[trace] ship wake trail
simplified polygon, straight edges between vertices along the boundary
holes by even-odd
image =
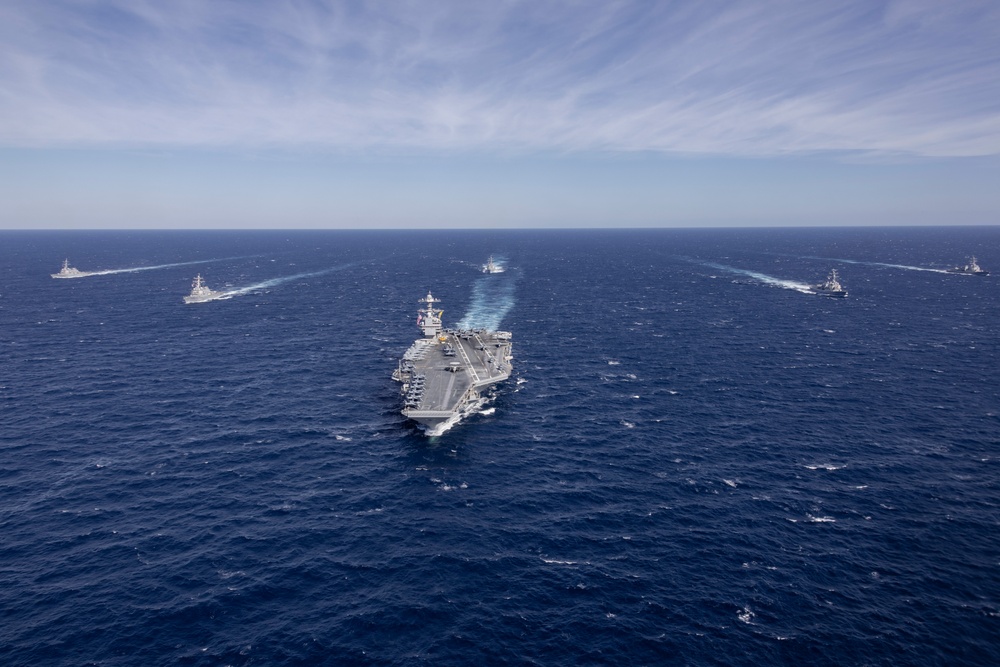
[[[741,269],[721,264],[706,262],[696,262],[707,267],[714,268],[737,274],[749,276],[767,284],[808,294],[812,294],[811,285],[801,282],[778,278],[765,274],[753,271]]]
[[[493,331],[497,331],[505,315],[515,306],[515,283],[513,279],[500,274],[481,276],[473,285],[471,302],[466,313],[456,325],[459,329],[476,329],[481,328]]]
[[[837,258],[811,257],[805,257],[805,259],[814,259],[828,261],[833,261],[843,263],[869,266],[893,268],[916,271],[943,273],[950,273],[945,270],[907,265],[903,265],[887,263],[862,261]]]
[[[145,266],[117,269],[83,272],[85,276],[111,275],[113,274],[130,273],[192,265],[203,264],[220,261],[224,261],[236,259],[244,259],[244,257],[227,257],[225,258],[218,258],[185,262],[173,263],[151,266]]]
[[[318,271],[306,272],[274,278],[243,287],[222,291],[216,299],[230,298],[247,294],[256,291],[272,287],[292,281],[310,277],[314,277],[349,268],[353,264],[347,264]]]

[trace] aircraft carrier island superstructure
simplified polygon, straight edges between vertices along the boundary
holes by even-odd
[[[420,301],[427,306],[418,312],[417,323],[425,337],[416,340],[403,356],[392,376],[394,380],[401,382],[404,399],[403,415],[417,422],[428,436],[437,436],[483,405],[488,398],[482,393],[489,386],[507,379],[511,372],[511,332],[480,329],[444,329],[441,321],[442,311],[435,309],[436,299],[429,293]]]

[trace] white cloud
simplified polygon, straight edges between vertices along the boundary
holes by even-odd
[[[605,150],[767,155],[804,151],[865,151],[930,156],[1000,155],[1000,7],[993,2],[899,3],[846,2],[682,3],[680,10],[665,3],[400,2],[354,7],[332,2],[144,2],[117,0],[39,3],[19,0],[0,8],[0,143],[10,146],[273,146],[347,150]]]

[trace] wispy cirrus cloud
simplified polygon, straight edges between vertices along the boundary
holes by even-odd
[[[600,150],[762,155],[823,151],[857,151],[920,156],[1000,155],[1000,6],[990,0],[804,3],[795,1],[691,3],[597,2],[438,2],[350,3],[291,0],[284,2],[94,0],[38,2],[14,0],[0,7],[0,143],[9,146],[259,146],[347,150]]]

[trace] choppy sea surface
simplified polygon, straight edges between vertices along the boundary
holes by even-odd
[[[9,232],[0,234],[0,665],[1000,665],[1000,228],[889,228],[881,229],[433,232]],[[414,338],[417,301],[430,289],[441,301],[446,325],[499,327],[513,332],[515,375],[497,388],[490,406],[437,439],[427,439],[399,414],[401,399],[389,374]],[[196,273],[228,298],[188,306],[182,302]],[[833,300],[809,292],[835,267],[850,296]],[[943,273],[973,254],[995,275],[984,278]],[[54,281],[64,257],[90,277]],[[478,267],[492,254],[507,272],[484,276]]]

